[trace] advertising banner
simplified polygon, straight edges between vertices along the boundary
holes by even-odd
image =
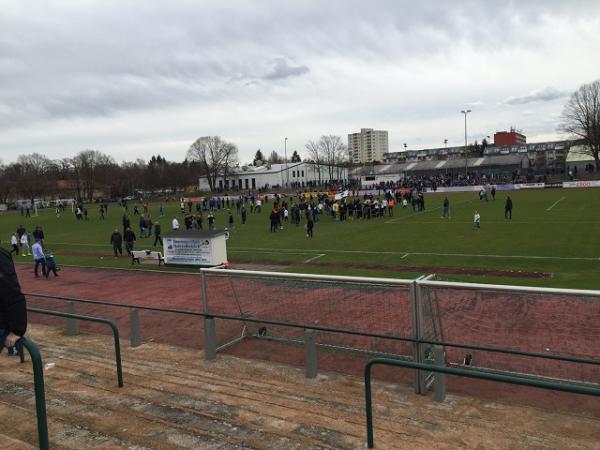
[[[167,264],[196,265],[210,265],[212,262],[212,250],[211,241],[207,239],[193,237],[187,238],[173,238],[165,237],[163,246],[165,262]]]
[[[600,187],[600,180],[590,180],[588,181],[579,181],[567,182],[563,182],[563,187],[566,188],[583,188]]]

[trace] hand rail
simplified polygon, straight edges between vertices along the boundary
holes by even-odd
[[[364,378],[365,384],[365,404],[368,448],[374,448],[372,405],[371,374],[371,368],[375,365],[386,365],[434,372],[485,380],[519,385],[585,395],[600,396],[600,389],[563,383],[550,382],[515,376],[495,374],[473,370],[467,370],[414,362],[384,358],[372,358],[365,366]]]
[[[107,324],[110,326],[113,332],[115,353],[116,366],[118,385],[119,388],[123,387],[123,381],[121,357],[119,331],[116,325],[112,320],[91,316],[61,312],[31,307],[26,308],[30,312],[48,315],[75,319],[80,320]]]
[[[34,342],[23,336],[17,341],[21,356],[23,351],[23,347],[27,349],[31,357],[33,369],[35,397],[38,428],[38,442],[40,450],[49,450],[48,430],[46,410],[45,393],[43,368],[41,355],[37,346]]]
[[[536,352],[532,352],[494,347],[439,341],[403,336],[364,332],[314,325],[264,319],[256,319],[248,317],[235,316],[213,313],[206,313],[198,311],[152,307],[127,304],[119,304],[110,302],[34,293],[26,292],[25,296],[72,301],[81,303],[124,308],[135,308],[139,310],[173,313],[226,320],[231,320],[303,329],[308,328],[319,331],[393,340],[419,344],[436,345],[480,351],[515,355],[583,364],[600,365],[600,360]]]

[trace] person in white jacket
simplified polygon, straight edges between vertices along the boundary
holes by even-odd
[[[172,223],[172,230],[174,230],[174,231],[179,229],[179,225],[180,226],[178,221],[177,218],[173,218]]]
[[[16,233],[13,233],[11,237],[11,241],[12,249],[10,252],[10,254],[15,253],[15,256],[18,256],[19,252],[19,241]]]
[[[32,255],[31,254],[31,253],[29,245],[28,237],[27,233],[23,233],[21,237],[20,241],[22,252],[22,256]]]

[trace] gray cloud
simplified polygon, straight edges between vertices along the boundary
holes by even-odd
[[[274,66],[271,71],[261,77],[262,79],[267,80],[280,80],[285,79],[290,77],[294,77],[303,75],[309,72],[309,68],[304,65],[298,65],[294,66],[289,63],[286,59],[282,58],[278,58],[274,60]]]
[[[521,105],[536,102],[547,102],[551,101],[568,96],[572,93],[565,90],[560,90],[550,87],[543,88],[545,89],[533,91],[528,94],[521,96],[510,96],[502,102],[509,105]]]
[[[370,6],[360,0],[308,0],[283,2],[275,0],[212,2],[206,0],[165,3],[157,1],[105,0],[37,2],[34,10],[21,0],[3,0],[0,22],[0,156],[16,151],[24,153],[48,144],[48,151],[64,152],[65,147],[47,138],[50,132],[70,141],[69,148],[85,148],[93,145],[110,153],[111,149],[135,148],[137,136],[126,133],[122,127],[144,131],[153,142],[184,142],[205,133],[236,137],[241,152],[279,146],[279,135],[291,137],[296,131],[300,150],[306,140],[322,134],[344,134],[362,126],[388,127],[391,143],[408,141],[438,144],[445,138],[462,140],[460,108],[474,109],[468,123],[482,130],[511,125],[518,106],[528,103],[528,122],[547,115],[566,91],[598,76],[593,59],[580,58],[579,54],[596,54],[600,49],[594,18],[600,16],[600,2],[588,2],[586,6],[555,0],[540,2],[465,0],[459,2],[379,0]],[[77,137],[68,126],[77,122]],[[540,85],[557,87],[535,91]]]

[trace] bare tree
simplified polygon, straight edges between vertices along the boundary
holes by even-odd
[[[314,141],[310,140],[305,144],[305,148],[307,149],[310,160],[316,164],[318,173],[318,179],[320,185],[322,183],[320,167],[322,163],[322,154],[321,149],[318,143]]]
[[[583,140],[584,148],[581,152],[594,158],[596,170],[600,170],[600,79],[591,83],[582,85],[577,91],[573,93],[565,106],[562,116],[563,122],[559,128],[563,131],[569,133]]]
[[[51,189],[52,180],[47,177],[48,173],[53,165],[52,161],[45,156],[38,153],[24,155],[20,155],[17,160],[19,185],[18,183],[18,191],[31,201],[32,206],[36,197],[40,197],[48,193]]]
[[[330,181],[339,178],[339,174],[335,171],[342,162],[343,162],[346,151],[346,146],[342,141],[341,136],[325,135],[320,138],[318,145],[321,154],[324,161],[327,166]]]
[[[238,151],[236,146],[223,140],[217,136],[205,136],[197,139],[190,147],[187,153],[188,160],[193,161],[197,161],[200,165],[201,171],[206,175],[209,186],[211,190],[215,190],[216,181],[219,176],[223,176],[224,180],[238,163]]]
[[[109,156],[97,150],[86,150],[77,154],[71,161],[77,185],[78,196],[91,201],[95,191],[99,182],[107,181],[107,168],[115,164],[114,160]]]

